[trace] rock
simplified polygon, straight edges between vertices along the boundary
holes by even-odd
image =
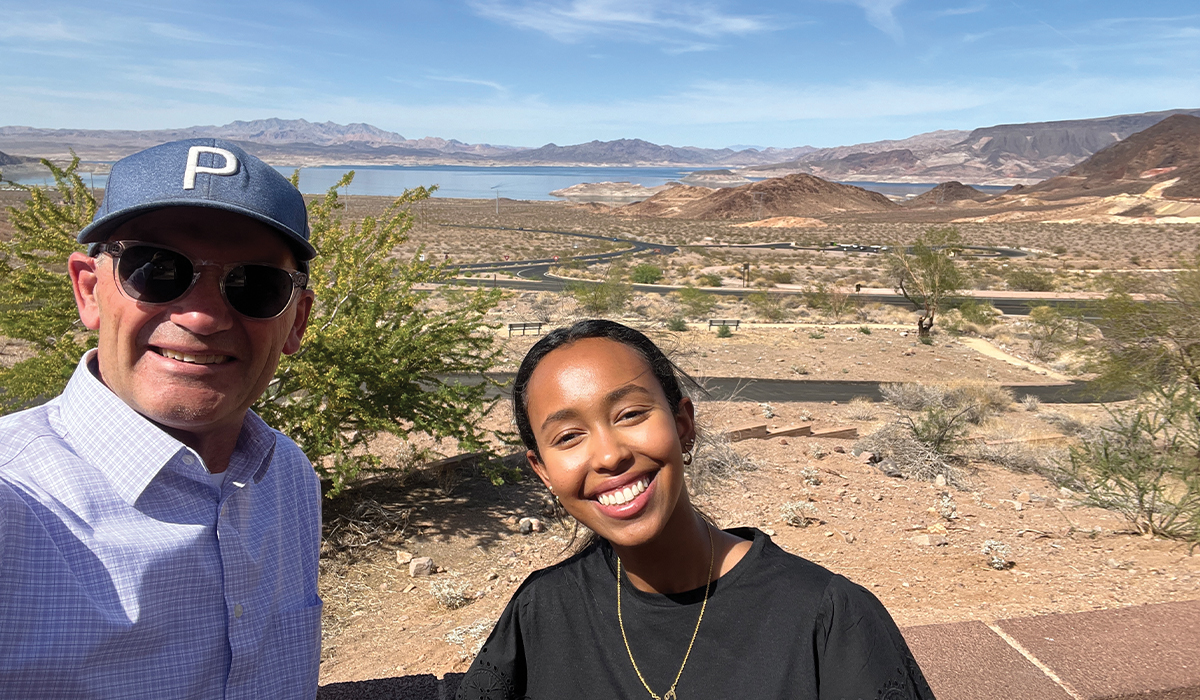
[[[860,499],[856,496],[850,496],[849,501],[853,504],[858,504],[860,503]]]
[[[772,529],[768,528],[762,528],[762,532],[767,535],[769,536],[773,536],[777,533]]]
[[[839,405],[837,404],[839,403],[835,400],[830,402],[830,405],[835,406]]]
[[[780,445],[784,445],[785,446],[789,444],[786,438],[780,438],[779,443]]]
[[[941,546],[948,545],[948,540],[946,536],[938,534],[925,534],[915,536],[912,541],[919,546]]]
[[[878,501],[882,501],[884,497],[880,494],[875,494],[873,495],[872,496],[873,500]]]
[[[407,564],[412,561],[414,555],[409,552],[401,550],[397,550],[396,555],[397,565],[403,565]]]
[[[1019,501],[1013,500],[1015,501],[1012,501],[1014,508],[1017,511],[1022,511],[1023,509],[1023,504]]]
[[[1016,501],[1023,503],[1028,503],[1032,500],[1031,494],[1027,491],[1021,491],[1016,497]]]
[[[831,531],[827,531],[825,534],[826,537],[832,537],[834,534],[835,533]]]
[[[844,454],[846,451],[844,447],[840,445],[838,445],[833,448],[833,452]]]
[[[486,575],[485,579],[490,581],[493,580],[497,580],[499,575],[495,572],[490,572]]]
[[[530,534],[534,532],[541,532],[543,529],[542,521],[536,518],[525,517],[520,519],[518,523],[518,527],[521,534]]]
[[[893,459],[889,457],[884,459],[878,463],[878,467],[884,472],[886,476],[896,478],[902,478],[903,476]]]
[[[409,563],[409,572],[411,577],[415,577],[428,576],[434,573],[435,568],[433,560],[429,557],[414,557]]]
[[[945,487],[947,483],[946,478],[944,474],[937,474],[935,478],[935,485],[939,487]]]
[[[876,462],[878,458],[873,452],[863,452],[859,455],[861,463],[866,464],[871,464]]]
[[[1070,489],[1065,487],[1061,487],[1059,491],[1059,496],[1066,499],[1075,498],[1075,493]]]
[[[385,582],[379,585],[378,590],[382,591],[386,591],[388,588],[388,584],[389,583]]]
[[[843,538],[845,542],[849,544],[855,542],[856,538],[853,533],[845,532],[847,533],[843,533]]]
[[[403,592],[406,593],[412,592],[416,588],[415,584],[411,584],[405,588]]]

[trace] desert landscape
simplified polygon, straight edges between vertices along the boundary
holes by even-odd
[[[698,385],[693,392],[705,434],[689,479],[698,504],[724,527],[759,527],[783,547],[860,582],[880,598],[901,626],[1101,609],[1200,598],[1200,559],[1186,542],[1138,533],[1118,513],[1085,504],[1085,495],[1062,485],[1070,450],[1109,422],[1115,404],[1042,402],[1037,391],[1093,379],[1084,347],[1099,332],[1086,304],[1104,297],[1118,282],[1136,290],[1160,281],[1200,247],[1200,118],[1180,113],[1061,166],[1054,177],[993,196],[953,180],[903,201],[819,176],[856,161],[852,152],[782,175],[784,168],[735,170],[657,189],[582,184],[566,202],[434,198],[414,204],[410,238],[392,256],[472,267],[459,273],[457,285],[510,286],[487,316],[502,355],[496,373],[512,372],[541,332],[594,314],[580,290],[608,283],[639,283],[605,315],[646,331]],[[383,466],[326,503],[320,582],[325,612],[321,683],[464,671],[510,596],[529,573],[565,557],[578,533],[571,518],[554,506],[513,445],[495,441],[508,482],[497,486],[475,454],[458,454],[453,442],[412,433],[405,441],[385,434],[370,444]],[[884,252],[910,246],[933,227],[955,228],[964,246],[954,261],[967,280],[954,307],[942,312],[929,339],[917,336],[913,307],[897,302]],[[971,421],[942,453],[913,458],[895,431],[929,408],[974,405]],[[390,197],[349,196],[345,215],[355,220],[384,213]],[[22,206],[26,193],[0,190],[0,241],[12,237],[9,208]],[[511,409],[501,400],[484,419],[489,430],[501,433],[512,425]],[[5,340],[0,349],[6,367],[29,355],[23,343]],[[431,311],[455,303],[451,287],[427,289]],[[999,314],[985,300],[1004,298],[1020,301],[1019,313]],[[816,400],[804,383],[834,386],[839,400]],[[908,162],[892,149],[880,151],[870,167]],[[772,400],[745,399],[750,387],[771,382]],[[1038,306],[1059,308],[1055,327],[1030,312]],[[965,137],[954,132],[926,142],[944,150]],[[507,324],[542,323],[534,333],[513,335]],[[534,276],[508,263],[543,260]],[[738,328],[722,332],[710,319],[736,319]],[[578,257],[613,253],[601,263]],[[779,176],[740,182],[753,173]],[[634,277],[652,268],[651,282]]]

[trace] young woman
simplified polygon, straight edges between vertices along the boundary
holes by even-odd
[[[675,366],[642,333],[611,321],[589,320],[550,333],[529,350],[514,383],[514,412],[531,467],[571,515],[597,536],[577,555],[531,575],[514,595],[459,687],[458,700],[618,698],[664,700],[767,698],[925,699],[934,697],[894,623],[879,601],[864,589],[812,563],[783,551],[757,528],[721,530],[693,509],[683,476],[696,440],[693,402],[683,394]]]

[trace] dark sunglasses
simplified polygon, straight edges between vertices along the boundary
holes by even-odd
[[[97,244],[91,251],[92,257],[107,253],[113,260],[114,273],[126,295],[137,302],[154,305],[170,303],[186,295],[200,278],[200,268],[210,266],[222,269],[220,289],[227,302],[236,312],[250,319],[265,320],[277,317],[288,307],[296,289],[304,289],[309,278],[306,273],[258,263],[234,263],[221,265],[210,261],[194,260],[180,252],[164,246],[134,241],[116,241]]]

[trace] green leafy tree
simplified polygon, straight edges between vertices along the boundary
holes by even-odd
[[[79,319],[66,269],[67,259],[71,253],[83,249],[75,241],[78,232],[90,222],[97,208],[95,199],[77,172],[79,160],[76,156],[66,168],[60,168],[44,159],[41,163],[50,170],[55,182],[54,188],[18,186],[30,195],[21,207],[8,207],[14,234],[10,240],[0,243],[0,336],[25,343],[34,356],[5,369],[0,369],[0,413],[10,412],[61,393],[83,353],[95,344],[95,336],[84,328]]]
[[[642,263],[633,267],[630,272],[630,278],[634,283],[641,284],[654,284],[661,280],[663,276],[663,270],[657,266],[649,263]]]
[[[679,301],[683,308],[685,316],[692,318],[700,318],[710,314],[717,302],[715,296],[691,286],[686,286],[672,293]]]
[[[937,315],[953,294],[965,286],[966,280],[953,258],[962,248],[961,237],[957,229],[950,227],[939,228],[935,227],[925,231],[911,247],[895,246],[887,259],[888,271],[898,293],[915,306],[919,314],[917,325],[919,338],[929,337]]]
[[[1029,327],[1032,344],[1031,351],[1036,359],[1045,359],[1052,356],[1055,352],[1068,338],[1074,325],[1071,319],[1064,317],[1056,308],[1042,304],[1031,309],[1027,322]]]
[[[499,302],[500,290],[448,291],[441,305],[426,286],[453,283],[454,269],[421,261],[419,251],[406,259],[392,255],[396,247],[406,241],[413,222],[412,205],[429,197],[433,189],[419,188],[405,191],[380,217],[368,216],[360,222],[348,221],[336,190],[352,182],[352,171],[320,198],[309,204],[311,239],[320,254],[312,263],[310,287],[317,297],[300,351],[282,360],[275,380],[255,407],[267,422],[296,440],[322,476],[332,481],[331,495],[339,492],[363,470],[380,469],[382,459],[368,449],[368,441],[383,432],[404,438],[413,432],[455,440],[461,450],[487,450],[487,432],[478,426],[497,399],[488,397],[492,383],[484,374],[495,366],[499,352],[485,314]]]

